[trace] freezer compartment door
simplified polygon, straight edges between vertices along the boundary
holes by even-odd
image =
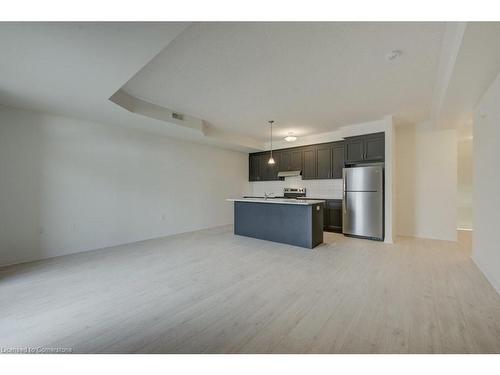
[[[383,216],[383,196],[381,192],[344,192],[343,209],[343,233],[348,234],[379,239],[383,239]]]
[[[343,168],[344,191],[383,191],[383,166],[368,166],[366,167]]]

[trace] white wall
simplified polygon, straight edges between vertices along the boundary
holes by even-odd
[[[456,130],[436,130],[429,121],[415,125],[406,124],[396,127],[396,213],[397,231],[399,235],[456,241],[457,209],[457,141]]]
[[[139,131],[93,123],[0,106],[0,265],[44,258],[232,223],[232,204],[224,199],[248,193],[248,158],[246,154],[171,139]]]
[[[457,178],[458,176],[457,185],[458,190],[457,203],[457,227],[460,229],[473,230],[473,204],[472,200],[473,194],[473,140],[470,135],[460,135],[458,141],[457,158]]]
[[[306,193],[307,197],[323,199],[342,199],[343,189],[342,179],[328,180],[304,180],[300,177],[288,177],[283,181],[267,181],[251,182],[251,193],[255,196],[264,196],[264,193],[272,193],[276,196],[282,196],[284,187],[299,188],[306,188]]]
[[[474,140],[473,144],[474,154],[474,191],[473,195],[474,211],[473,259],[499,293],[500,293],[500,247],[499,243],[500,211],[500,200],[498,196],[500,189],[499,156],[500,132],[500,76],[498,76],[481,99],[475,112],[474,127]]]

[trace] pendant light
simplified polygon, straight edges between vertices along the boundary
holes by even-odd
[[[270,132],[270,152],[270,157],[268,161],[269,166],[270,165],[274,165],[275,163],[274,158],[273,160],[272,149],[272,133],[273,125],[274,121],[272,120],[271,120],[267,122],[269,122],[271,131]]]

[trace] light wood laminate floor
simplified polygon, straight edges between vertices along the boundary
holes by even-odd
[[[463,234],[459,243],[419,239],[401,238],[393,245],[345,237],[325,232],[325,244],[311,250],[232,235],[232,227],[217,228],[14,266],[0,268],[0,347],[68,347],[77,353],[414,353],[500,353],[500,297],[470,259],[470,238]]]

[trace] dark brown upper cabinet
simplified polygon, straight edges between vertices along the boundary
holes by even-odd
[[[270,174],[268,162],[270,156],[269,153],[265,152],[260,154],[260,167],[259,171],[260,175],[260,180],[262,181],[266,181],[270,180],[271,172]]]
[[[364,157],[366,161],[383,161],[385,158],[385,137],[384,133],[376,133],[378,134],[368,135],[364,137],[364,153],[365,151]]]
[[[273,157],[276,164],[273,166],[268,164],[270,153],[269,151],[250,154],[249,159],[249,181],[270,181],[278,179],[277,174],[280,171],[302,171],[302,179],[341,179],[344,165],[344,141],[335,142],[273,151]]]
[[[292,149],[290,159],[290,163],[289,170],[293,171],[302,170],[303,168],[303,150],[301,149]]]
[[[308,146],[303,149],[303,160],[302,179],[317,179],[317,153],[316,146]]]
[[[372,134],[359,136],[346,138],[344,156],[345,154],[345,164],[351,164],[369,162],[384,161],[385,157],[385,133],[376,133]]]
[[[317,170],[316,179],[327,179],[331,178],[332,157],[331,156],[332,148],[332,144],[324,144],[316,146],[317,160]]]
[[[302,170],[303,166],[303,148],[294,148],[292,149],[283,149],[276,152],[280,155],[279,167],[279,171],[293,171]]]
[[[280,171],[281,151],[276,150],[278,151],[273,151],[273,159],[275,160],[275,164],[273,165],[269,165],[270,180],[278,180],[278,172]]]
[[[259,154],[250,154],[249,157],[249,181],[260,181],[261,179],[260,166],[260,160],[261,158]]]
[[[343,141],[339,142],[334,142],[332,146],[332,150],[331,155],[332,155],[331,170],[331,178],[336,179],[343,179],[344,157],[344,153],[345,145]]]
[[[358,162],[363,161],[364,149],[363,142],[363,138],[356,138],[354,139],[350,139],[346,140],[345,145],[345,163],[354,163]]]
[[[342,179],[342,172],[344,165],[344,141],[338,141],[330,143],[317,145],[317,179]]]
[[[280,160],[281,156],[279,152],[273,151],[273,159],[275,160],[275,164],[269,164],[268,162],[270,158],[271,154],[270,152],[265,152],[260,155],[260,173],[261,181],[270,181],[279,179],[277,175],[279,171]]]
[[[318,179],[342,179],[342,172],[345,165],[361,163],[385,161],[385,143],[384,132],[366,135],[346,138],[346,140],[333,142],[273,151],[274,165],[268,165],[270,151],[250,154],[249,161],[249,181],[267,181],[278,180],[277,175],[279,171],[290,171],[301,170],[303,180]]]
[[[291,171],[291,150],[282,150],[280,153],[280,171]]]

